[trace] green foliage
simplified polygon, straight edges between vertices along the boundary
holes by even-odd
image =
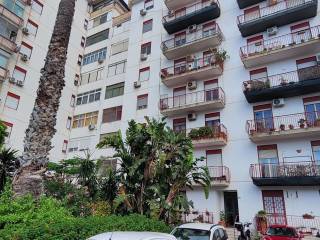
[[[189,134],[189,137],[192,139],[197,139],[213,137],[214,133],[212,128],[205,126],[206,127],[201,127],[198,129],[192,129]]]
[[[0,148],[2,148],[5,142],[5,138],[9,135],[8,134],[6,130],[7,129],[6,125],[2,122],[0,120]]]

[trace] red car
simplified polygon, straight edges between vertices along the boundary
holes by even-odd
[[[292,227],[284,225],[271,225],[268,229],[266,234],[263,239],[266,240],[299,240],[303,239],[303,235],[298,233],[294,227]]]

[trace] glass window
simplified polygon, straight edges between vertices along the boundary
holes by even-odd
[[[67,120],[66,124],[66,128],[69,129],[71,128],[72,118],[73,117],[68,117]]]
[[[77,105],[81,105],[94,102],[100,100],[101,93],[101,89],[97,89],[92,91],[91,91],[80,94],[77,95],[76,104]]]
[[[24,82],[25,80],[26,75],[26,71],[23,69],[17,66],[16,66],[13,72],[12,77],[17,81],[19,81]]]
[[[36,36],[37,34],[38,29],[38,25],[30,20],[28,20],[26,27],[31,35]]]
[[[10,0],[1,0],[0,3],[2,4],[8,9],[13,12],[18,16],[21,18],[23,17],[24,11],[24,4],[19,0],[14,1]]]
[[[320,141],[316,141],[312,143],[312,148],[314,160],[317,165],[320,165]]]
[[[43,4],[36,0],[33,0],[32,3],[32,10],[36,12],[41,15],[43,10]]]
[[[319,118],[320,120],[320,102],[310,102],[312,103],[305,104],[305,109],[307,121],[310,124],[314,124]]]
[[[112,64],[108,66],[108,76],[113,76],[127,72],[126,71],[126,61],[122,61],[120,62],[119,62]]]
[[[102,123],[105,123],[117,121],[121,120],[122,114],[122,106],[117,106],[119,107],[108,108],[110,109],[104,109],[103,112],[103,116]]]
[[[182,133],[186,132],[186,118],[181,118],[177,119],[174,119],[173,122],[173,131],[177,133],[181,133],[184,132]]]
[[[66,153],[68,146],[68,141],[66,140],[64,140],[62,148],[62,152],[65,153]]]
[[[97,51],[95,51],[85,55],[83,59],[83,65],[92,64],[90,63],[96,62],[100,59],[104,60],[105,59],[106,59],[107,48],[102,48],[104,49],[101,49]]]
[[[109,21],[112,19],[112,12],[108,12],[94,19],[93,20],[93,27],[96,27]]]
[[[254,117],[256,125],[257,130],[258,132],[262,132],[269,131],[274,128],[273,119],[272,109],[264,109],[260,110],[255,110],[254,113]]]
[[[209,150],[206,152],[207,162],[207,166],[211,166],[209,167],[216,166],[220,166],[224,165],[222,163],[222,154],[221,150]]]
[[[33,48],[29,45],[24,42],[21,43],[20,52],[21,54],[29,56],[27,57],[30,58],[32,53]]]
[[[109,86],[106,87],[106,93],[105,98],[108,99],[115,97],[120,96],[124,94],[124,82],[121,83]]]
[[[146,67],[148,68],[140,69],[139,76],[139,81],[148,81],[150,76],[150,67]]]
[[[8,63],[9,57],[7,53],[0,49],[0,67],[5,68],[6,68]]]
[[[86,46],[90,46],[97,43],[105,40],[108,39],[109,35],[109,29],[107,29],[91,36],[87,37],[86,44]]]
[[[148,10],[152,9],[154,7],[154,3],[153,0],[145,0],[145,9]]]
[[[153,22],[152,18],[151,20],[149,20],[143,23],[143,31],[141,32],[145,33],[148,32],[152,30]]]
[[[111,50],[112,54],[113,55],[123,52],[127,51],[128,50],[128,46],[129,40],[126,40],[118,43],[116,43],[111,46]]]
[[[12,109],[16,110],[18,107],[20,99],[20,96],[17,95],[10,92],[8,92],[7,95],[5,103],[5,106]]]
[[[92,112],[84,114],[82,114],[74,116],[72,126],[72,128],[79,128],[91,125],[91,124],[96,125],[97,123],[98,115],[98,111],[94,112]]]
[[[86,149],[89,149],[91,142],[91,138],[80,138],[78,139],[71,139],[69,143],[68,152],[75,152]]]
[[[141,54],[145,54],[150,55],[151,53],[151,42],[144,44],[141,46]]]
[[[84,72],[81,76],[81,80],[80,85],[84,85],[92,82],[98,81],[102,79],[102,74],[103,68],[101,68],[99,69],[91,72],[85,73]]]
[[[148,94],[143,94],[145,95],[141,95],[137,97],[137,110],[139,110],[146,109],[148,105]]]

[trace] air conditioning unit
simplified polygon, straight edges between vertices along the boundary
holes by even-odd
[[[10,83],[16,83],[16,79],[13,77],[9,77],[8,80]]]
[[[188,116],[188,120],[191,121],[195,121],[197,118],[197,114],[195,113],[189,113]]]
[[[101,65],[104,61],[104,59],[100,58],[98,60],[99,65],[100,63]]]
[[[134,88],[140,88],[141,86],[141,82],[140,81],[136,81],[135,83],[134,81]]]
[[[25,27],[23,28],[22,29],[22,33],[25,35],[29,35],[29,29]]]
[[[140,11],[140,15],[143,16],[144,16],[148,13],[147,12],[145,9],[141,9]]]
[[[26,54],[22,54],[20,58],[23,62],[27,62],[29,58],[28,57]]]
[[[267,29],[267,34],[269,37],[272,36],[276,35],[278,32],[278,27],[275,26]]]
[[[142,53],[140,57],[141,61],[143,61],[147,60],[148,56],[148,54],[144,53],[143,54]]]
[[[24,82],[20,80],[18,80],[17,82],[16,80],[16,85],[20,87],[23,87],[24,86]]]
[[[96,126],[94,124],[90,124],[88,127],[89,130],[91,131],[95,130]]]
[[[197,29],[197,25],[192,25],[188,27],[188,32],[191,33],[195,32]]]
[[[195,81],[190,81],[190,83],[189,81],[187,85],[189,90],[193,90],[197,88],[197,82]]]
[[[284,106],[285,102],[283,98],[278,98],[280,99],[274,99],[273,102],[273,107],[277,108],[280,107]]]

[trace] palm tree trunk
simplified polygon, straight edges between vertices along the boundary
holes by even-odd
[[[75,10],[75,4],[76,0],[61,0],[52,36],[45,61],[44,67],[41,71],[41,76],[34,107],[32,112],[24,141],[24,151],[21,159],[22,167],[16,175],[13,182],[13,189],[16,196],[24,195],[29,193],[37,197],[43,192],[42,168],[47,166],[49,153],[52,148],[51,142],[55,132],[56,118],[62,92],[65,85],[64,76],[65,78],[65,68],[72,23]]]

